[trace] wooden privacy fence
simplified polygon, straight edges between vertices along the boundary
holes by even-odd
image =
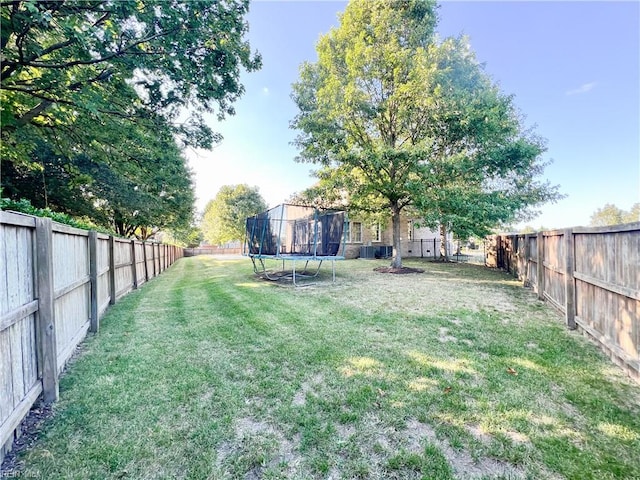
[[[238,255],[242,254],[242,246],[232,247],[208,246],[204,247],[184,248],[184,257],[203,255]]]
[[[565,315],[567,326],[572,329],[578,328],[595,340],[610,357],[636,380],[640,380],[640,222],[616,226],[589,228],[582,227],[569,229],[540,232],[536,234],[502,235],[491,237],[487,257],[487,265],[505,269],[535,290],[539,298],[547,300]]]
[[[40,394],[47,403],[57,400],[59,392],[58,383],[59,374],[77,346],[85,337],[88,331],[98,332],[100,319],[109,304],[113,304],[121,297],[161,273],[184,254],[179,247],[117,238],[92,231],[86,231],[53,222],[49,219],[0,211],[0,461],[11,445],[22,421]]]

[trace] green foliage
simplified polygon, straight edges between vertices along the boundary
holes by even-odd
[[[118,161],[122,157],[90,157],[84,154],[67,157],[57,154],[45,143],[40,143],[31,166],[14,163],[6,160],[2,161],[4,192],[9,198],[27,198],[38,208],[51,208],[71,215],[91,218],[95,223],[114,230],[120,235],[128,237],[135,235],[144,240],[160,229],[187,227],[191,222],[193,214],[194,195],[190,172],[168,129],[157,129],[153,132],[139,128],[119,135],[112,131],[105,131],[97,140],[120,142],[120,146],[128,151],[126,161]]]
[[[590,216],[590,226],[604,226],[622,224],[627,223],[640,222],[640,202],[634,204],[629,211],[621,209],[615,205],[607,203],[604,207],[598,209]]]
[[[244,239],[246,224],[246,218],[267,209],[267,204],[260,194],[257,187],[250,187],[244,183],[239,185],[226,185],[221,188],[215,198],[208,202],[205,208],[201,227],[204,238],[212,245],[216,245],[231,241]]]
[[[165,243],[177,245],[182,247],[191,248],[199,246],[203,238],[202,231],[197,227],[193,225],[185,228],[173,229],[168,231],[163,239]]]
[[[56,222],[85,230],[93,230],[112,235],[114,232],[98,225],[87,219],[79,219],[64,213],[54,211],[49,208],[38,208],[33,206],[30,201],[26,199],[14,200],[7,198],[0,198],[0,210],[11,211],[42,217],[50,218]]]
[[[512,220],[532,206],[557,198],[556,188],[536,181],[544,166],[539,160],[544,148],[542,141],[524,132],[511,98],[502,94],[477,61],[465,38],[451,38],[438,42],[434,34],[436,19],[434,3],[412,1],[396,2],[355,0],[350,3],[340,19],[340,26],[321,38],[317,46],[318,62],[301,66],[299,81],[293,85],[293,98],[300,111],[290,125],[300,132],[295,142],[301,151],[298,160],[321,164],[322,181],[334,188],[348,192],[350,210],[385,213],[394,226],[394,266],[400,266],[400,212],[412,207],[428,226],[441,226],[463,237],[483,234],[498,223]]]
[[[248,26],[243,18],[248,10],[248,0],[207,1],[115,0],[70,1],[18,0],[0,3],[2,53],[0,107],[2,123],[2,186],[12,199],[29,198],[35,206],[50,207],[75,216],[89,215],[97,223],[114,227],[121,235],[145,238],[162,228],[185,228],[191,223],[194,198],[190,175],[177,145],[209,148],[221,138],[204,123],[203,114],[214,114],[219,120],[234,113],[233,104],[245,90],[239,82],[241,68],[250,71],[260,68],[261,60],[244,39]]]
[[[202,113],[216,113],[219,119],[234,112],[232,104],[244,91],[238,80],[241,67],[251,71],[260,67],[260,56],[252,53],[244,37],[248,27],[242,18],[248,9],[248,0],[231,0],[223,2],[197,1],[153,1],[117,0],[77,2],[70,1],[17,0],[2,2],[2,70],[3,140],[10,140],[2,156],[10,152],[13,146],[27,147],[33,135],[46,135],[73,127],[79,117],[88,116],[98,122],[105,117],[134,122],[152,115],[160,115],[166,120],[175,120],[184,108],[189,107],[192,117],[172,127],[185,143],[207,147],[218,138],[203,122]],[[85,144],[90,142],[90,132],[87,133]],[[22,127],[27,127],[28,134],[23,135]]]

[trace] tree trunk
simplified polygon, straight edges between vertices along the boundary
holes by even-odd
[[[440,234],[440,261],[447,262],[449,261],[449,257],[447,237],[447,231],[446,226],[441,224],[439,228]]]
[[[392,219],[393,241],[393,254],[391,266],[393,268],[402,268],[401,240],[401,232],[400,209],[396,204],[392,208]]]

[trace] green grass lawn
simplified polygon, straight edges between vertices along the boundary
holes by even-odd
[[[168,271],[110,309],[97,336],[87,339],[79,356],[61,380],[61,397],[37,444],[22,455],[23,474],[29,478],[63,479],[352,479],[494,479],[640,479],[640,387],[629,380],[580,334],[566,330],[559,315],[506,275],[476,265],[405,262],[425,269],[425,274],[393,275],[372,272],[387,261],[338,261],[336,284],[331,283],[329,266],[315,285],[297,288],[255,279],[249,260],[223,261],[207,257],[183,258]]]

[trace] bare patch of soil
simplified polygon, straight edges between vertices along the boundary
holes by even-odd
[[[426,424],[410,419],[407,423],[407,429],[406,434],[409,444],[410,449],[415,452],[421,451],[425,440],[432,444],[436,445],[443,453],[455,471],[456,477],[463,479],[493,477],[519,479],[525,478],[525,473],[522,468],[503,461],[491,458],[483,458],[475,461],[470,454],[465,450],[455,449],[445,440],[438,439],[433,428]]]
[[[24,467],[24,462],[18,460],[19,454],[32,446],[37,440],[42,429],[44,423],[53,416],[52,406],[39,402],[31,408],[30,412],[21,424],[21,435],[13,444],[13,449],[5,456],[0,469],[0,478],[13,476],[18,477],[21,473]]]
[[[409,267],[402,267],[398,268],[392,267],[378,267],[373,270],[380,273],[403,274],[420,273],[424,273],[424,269]]]

